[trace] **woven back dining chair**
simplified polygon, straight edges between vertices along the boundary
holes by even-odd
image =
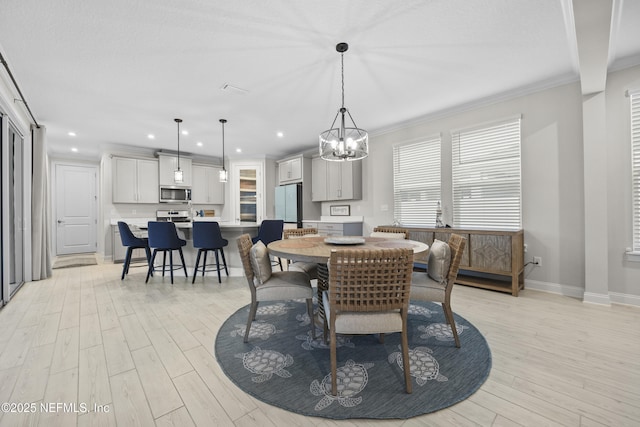
[[[302,272],[294,271],[271,271],[271,263],[267,249],[263,242],[259,241],[253,245],[251,238],[248,234],[243,234],[236,240],[245,275],[251,294],[251,305],[243,342],[248,342],[251,326],[255,318],[259,302],[305,299],[311,326],[312,338],[315,339],[315,324],[313,316],[313,290],[308,275]]]
[[[405,228],[379,226],[374,228],[370,236],[373,237],[395,238],[408,239],[409,237],[409,230]]]
[[[290,262],[287,259],[288,271],[301,271],[306,273],[311,280],[318,278],[318,268],[317,263],[312,262],[298,261]],[[283,233],[284,240],[285,239],[318,236],[317,228],[310,227],[306,228],[285,229]]]
[[[337,349],[336,334],[383,334],[400,332],[406,392],[411,394],[412,390],[408,350],[407,317],[411,281],[413,250],[404,248],[371,250],[363,249],[345,249],[332,251],[329,263],[329,289],[323,293],[323,303],[325,311],[325,340],[327,328],[330,333],[330,349],[332,394],[337,396]]]
[[[414,272],[412,276],[411,299],[415,300],[436,302],[441,304],[457,348],[461,346],[451,306],[451,295],[458,272],[466,243],[466,238],[457,234],[451,234],[447,243],[435,239],[430,249],[427,267],[427,272]]]

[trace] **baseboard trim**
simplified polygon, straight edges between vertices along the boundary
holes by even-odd
[[[525,289],[547,292],[580,299],[584,302],[603,305],[620,304],[640,307],[640,296],[633,295],[614,292],[610,292],[607,294],[598,294],[585,292],[584,289],[579,287],[554,283],[531,280],[525,280]]]
[[[532,280],[525,280],[525,289],[529,289],[547,292],[575,298],[579,299],[583,299],[584,289],[575,286],[565,285],[555,283],[538,281]]]

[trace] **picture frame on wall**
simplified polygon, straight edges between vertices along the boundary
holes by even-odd
[[[330,215],[333,216],[350,216],[350,205],[331,205],[330,208]]]

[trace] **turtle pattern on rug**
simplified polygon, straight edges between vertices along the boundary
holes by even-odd
[[[491,354],[484,338],[476,328],[464,319],[456,315],[456,326],[462,344],[460,349],[455,348],[451,329],[446,322],[440,306],[432,303],[417,302],[410,304],[408,319],[410,376],[415,386],[412,394],[405,393],[402,357],[399,334],[387,334],[383,343],[374,335],[338,335],[337,397],[331,394],[329,346],[323,339],[322,331],[317,327],[316,339],[312,339],[306,307],[302,300],[283,303],[261,304],[251,325],[248,344],[243,342],[249,306],[240,309],[223,324],[216,338],[215,349],[216,357],[226,375],[243,390],[265,402],[301,414],[339,419],[352,418],[406,418],[438,410],[456,403],[474,393],[487,378],[491,365]]]

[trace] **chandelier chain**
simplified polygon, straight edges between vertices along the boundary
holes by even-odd
[[[345,96],[344,95],[345,90],[344,89],[344,53],[341,53],[341,66],[342,86],[342,107],[343,109],[345,104],[344,100]]]

